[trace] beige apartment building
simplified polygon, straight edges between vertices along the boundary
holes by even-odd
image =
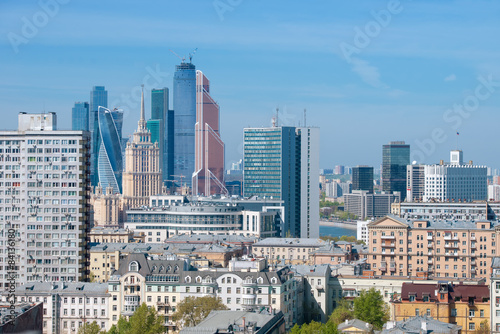
[[[483,278],[489,283],[490,270],[493,259],[498,253],[498,246],[496,241],[500,232],[500,226],[497,222],[487,221],[450,221],[406,220],[392,216],[387,216],[369,224],[368,223],[369,241],[369,250],[365,256],[375,275],[388,276],[410,276],[436,278],[469,279]]]
[[[313,264],[314,262],[312,254],[328,244],[326,242],[320,239],[308,238],[266,238],[253,244],[252,249],[252,253],[256,256],[265,257],[270,264],[276,264],[284,261],[287,264]]]

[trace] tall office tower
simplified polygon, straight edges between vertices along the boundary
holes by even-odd
[[[99,106],[106,108],[108,107],[108,96],[104,86],[94,86],[90,92],[89,115],[90,115],[89,122],[89,130],[91,133],[91,178],[92,186],[97,186],[99,181],[98,180],[98,176],[97,169],[98,171],[97,158],[98,154],[100,145],[99,138],[99,127],[98,110]]]
[[[227,194],[228,192],[224,184],[224,144],[220,136],[219,106],[213,99],[210,94],[210,84],[208,78],[200,71],[196,71],[196,113],[195,136],[195,171],[192,176],[192,194],[202,194],[207,196],[215,194]]]
[[[422,201],[424,196],[425,182],[425,165],[413,164],[407,166],[407,181],[406,202],[417,202]]]
[[[104,189],[111,187],[114,193],[122,193],[122,180],[123,166],[121,140],[121,134],[123,119],[123,112],[118,110],[110,110],[103,107],[98,107],[98,138],[99,144],[97,160],[97,176],[98,184]]]
[[[243,187],[244,197],[256,196],[283,200],[285,208],[284,224],[280,229],[281,236],[304,237],[319,237],[319,128],[274,127],[270,128],[244,128],[244,164]],[[306,214],[310,214],[308,219],[301,221]]]
[[[90,144],[89,132],[82,131],[66,131],[56,130],[56,114],[33,114],[19,113],[19,126],[17,131],[0,131],[0,229],[5,232],[0,235],[0,257],[3,264],[0,268],[0,289],[4,289],[14,282],[9,280],[9,271],[14,272],[16,285],[24,284],[32,281],[76,281],[88,279],[88,266],[87,233],[89,232],[90,192],[89,174]],[[12,259],[15,263],[13,271],[8,265]]]
[[[410,162],[410,146],[403,141],[395,141],[383,146],[382,169],[382,190],[391,193],[397,190],[401,195],[401,201],[404,201],[406,196],[406,180],[407,174],[406,169]]]
[[[76,102],[72,110],[72,130],[77,131],[89,131],[89,102]]]
[[[169,105],[169,92],[168,88],[164,88],[160,89],[152,89],[151,94],[151,118],[147,123],[147,127],[151,133],[151,139],[153,143],[158,141],[160,150],[160,163],[162,167],[163,181],[172,180],[172,175],[174,175],[174,111],[168,109]]]
[[[160,153],[158,143],[151,143],[151,133],[147,130],[146,125],[144,107],[144,94],[142,91],[141,104],[141,112],[140,119],[138,123],[138,129],[134,132],[132,140],[127,143],[126,152],[126,167],[123,178],[123,191],[124,205],[125,209],[130,208],[136,208],[145,205],[149,205],[149,196],[160,194],[162,189],[162,173],[160,163]]]
[[[357,166],[352,168],[352,190],[365,190],[369,192],[369,193],[373,193],[373,167],[365,166]]]
[[[195,64],[182,62],[181,64],[176,66],[176,72],[174,73],[173,94],[174,120],[174,174],[177,179],[182,178],[185,182],[182,184],[191,187],[191,177],[195,170],[195,134],[196,112],[196,75]]]

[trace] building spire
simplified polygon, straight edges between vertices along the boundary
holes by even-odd
[[[141,87],[142,87],[141,98],[141,111],[139,123],[139,130],[145,130],[146,128],[145,114],[144,101],[144,84],[142,84]]]

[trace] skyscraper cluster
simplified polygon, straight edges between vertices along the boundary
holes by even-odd
[[[151,118],[146,121],[144,113],[141,111],[141,124],[138,130],[140,134],[136,143],[144,143],[147,136],[152,144],[156,144],[158,148],[160,180],[162,186],[181,188],[181,193],[188,193],[190,188],[194,195],[228,194],[224,182],[224,144],[220,135],[219,106],[211,96],[209,80],[201,71],[197,71],[194,64],[183,61],[176,68],[173,83],[173,109],[169,109],[169,88],[151,89]],[[104,86],[94,86],[90,94],[90,102],[76,102],[72,110],[72,130],[88,130],[91,134],[91,181],[93,187],[110,188],[114,194],[124,194],[124,169],[130,174],[145,170],[144,166],[134,169],[126,165],[134,160],[126,159],[127,140],[122,138],[123,112],[117,109],[108,110],[108,93]],[[148,188],[151,194],[162,190]]]

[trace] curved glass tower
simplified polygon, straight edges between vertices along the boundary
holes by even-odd
[[[116,110],[112,111],[103,107],[98,107],[99,141],[99,147],[97,159],[97,173],[99,182],[104,190],[108,187],[112,187],[114,193],[122,193],[122,173],[123,167],[121,141],[121,129],[123,121],[123,112]]]

